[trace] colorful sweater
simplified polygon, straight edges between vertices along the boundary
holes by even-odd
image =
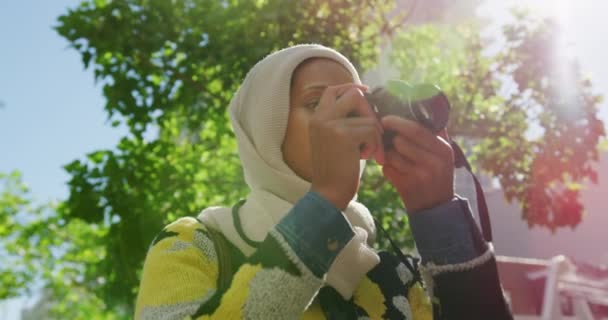
[[[480,238],[475,227],[467,241],[460,241],[445,250],[436,250],[431,241],[419,249],[423,257],[422,275],[419,273],[415,259],[401,259],[389,252],[379,252],[380,263],[367,273],[350,299],[346,300],[324,282],[324,278],[332,262],[352,237],[357,236],[340,213],[317,195],[308,193],[268,235],[253,255],[247,258],[219,234],[194,218],[182,218],[169,225],[155,238],[146,258],[136,308],[136,319],[434,319],[461,319],[462,315],[469,319],[510,319],[500,288],[491,249]],[[432,300],[428,297],[421,285],[421,278],[425,278]],[[447,251],[459,246],[464,255],[450,255]],[[444,237],[434,238],[436,242],[455,241],[446,233]],[[414,229],[418,223],[431,223],[414,219],[411,223]],[[413,237],[423,239],[426,235],[415,232]],[[419,213],[420,217],[433,218],[432,214]],[[461,206],[457,200],[449,206]],[[468,256],[474,250],[481,253]],[[436,257],[448,257],[439,262]],[[469,289],[484,291],[470,293]],[[467,300],[468,296],[479,301]],[[471,310],[472,305],[478,312]]]

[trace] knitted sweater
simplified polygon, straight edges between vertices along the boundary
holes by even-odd
[[[237,141],[245,178],[250,190],[244,205],[231,216],[229,208],[209,207],[197,218],[183,218],[166,227],[153,242],[145,261],[136,309],[136,318],[141,319],[295,319],[299,318],[320,319],[410,319],[441,318],[444,314],[456,315],[452,319],[472,319],[466,311],[481,310],[474,315],[484,315],[487,320],[499,318],[478,308],[471,308],[471,302],[504,307],[490,247],[484,243],[469,241],[440,232],[426,243],[416,241],[428,272],[419,275],[414,262],[386,252],[376,252],[367,245],[373,242],[375,227],[369,210],[354,198],[342,213],[322,199],[311,200],[310,183],[297,175],[283,160],[282,148],[288,121],[291,77],[297,65],[311,58],[326,58],[340,63],[351,73],[354,83],[361,83],[355,68],[345,57],[332,49],[317,45],[300,45],[281,50],[266,57],[253,67],[233,97],[229,108],[231,121]],[[450,224],[451,219],[437,218],[432,212],[411,215],[431,219],[421,225]],[[420,285],[420,277],[425,278],[433,303],[432,308]],[[455,248],[473,254],[455,255],[465,260],[453,259],[449,253]],[[438,250],[428,243],[450,244]],[[424,238],[424,232],[418,233],[412,228],[415,238]],[[230,250],[220,250],[220,243],[228,243]],[[427,259],[435,254],[447,260]],[[225,260],[232,260],[231,266],[226,266]],[[229,281],[223,280],[227,271]]]
[[[379,252],[380,262],[360,282],[350,299],[345,300],[332,288],[325,285],[325,275],[339,252],[349,245],[351,239],[366,234],[355,232],[340,214],[329,214],[323,202],[300,201],[280,223],[272,229],[253,255],[247,258],[235,247],[231,246],[230,252],[234,266],[222,266],[219,262],[217,240],[213,235],[214,231],[195,218],[182,218],[166,227],[154,240],[145,263],[136,311],[136,319],[383,319],[432,319],[434,314],[436,319],[483,319],[510,319],[501,295],[490,247],[486,246],[483,254],[463,264],[449,264],[438,266],[429,261],[422,269],[433,298],[433,307],[422,288],[416,264],[412,261],[400,261],[394,254]],[[315,228],[294,228],[303,217],[307,219],[315,219],[319,222]],[[220,283],[220,268],[228,268],[232,278],[228,286]],[[462,281],[474,281],[464,289]],[[467,301],[466,297],[474,297],[480,301]],[[310,207],[315,202],[318,208]],[[467,289],[478,290],[472,293]],[[461,287],[453,288],[457,284]]]

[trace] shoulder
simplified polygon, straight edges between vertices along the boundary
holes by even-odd
[[[182,217],[164,227],[155,237],[150,247],[150,253],[156,252],[157,253],[162,252],[166,253],[173,252],[181,252],[202,255],[206,257],[209,262],[217,262],[215,247],[213,239],[212,230],[201,221],[192,217]]]
[[[173,222],[164,227],[153,240],[145,259],[136,306],[137,318],[156,318],[163,313],[174,314],[175,310],[190,310],[194,312],[200,304],[211,296],[216,291],[219,265],[213,241],[209,236],[207,228],[203,223],[192,217],[184,217]]]

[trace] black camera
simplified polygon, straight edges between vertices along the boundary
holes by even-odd
[[[449,118],[449,114],[451,107],[449,101],[446,96],[438,86],[426,83],[413,85],[401,80],[391,80],[384,86],[376,88],[370,93],[365,94],[366,99],[375,112],[379,119],[388,115],[395,115],[418,122],[433,132],[436,133],[446,128]],[[395,132],[388,131],[384,134],[383,141],[385,148],[391,148]]]
[[[406,82],[398,80],[391,80],[385,86],[374,89],[371,93],[364,93],[365,97],[377,115],[378,119],[388,115],[395,115],[418,122],[436,134],[447,127],[451,106],[446,96],[438,86],[430,84],[411,85]],[[492,235],[489,214],[481,184],[473,173],[470,165],[462,149],[451,139],[449,142],[454,152],[454,167],[459,168],[464,167],[472,176],[475,186],[479,216],[482,231],[485,241],[492,242]],[[396,132],[384,132],[383,143],[386,150],[392,148],[392,141]]]

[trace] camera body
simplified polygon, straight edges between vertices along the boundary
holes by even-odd
[[[449,101],[446,96],[438,86],[426,83],[415,85],[399,80],[391,80],[384,86],[376,88],[370,93],[366,93],[365,97],[379,119],[388,115],[394,115],[417,122],[432,131],[433,133],[437,133],[446,128],[449,118],[449,112],[451,108]],[[393,138],[396,132],[386,131],[383,137],[383,141],[385,148],[391,148]]]

